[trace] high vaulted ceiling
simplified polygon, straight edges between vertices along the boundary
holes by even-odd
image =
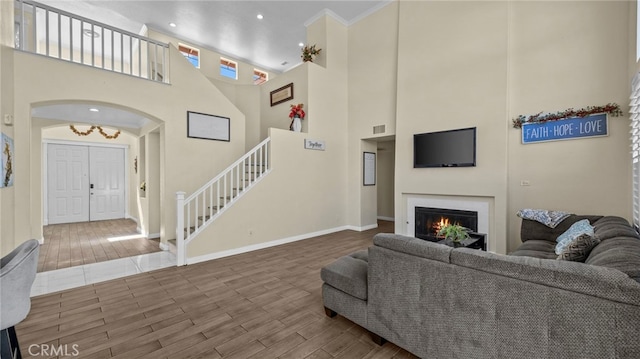
[[[306,43],[306,25],[320,15],[329,13],[347,26],[374,12],[393,0],[339,0],[328,1],[298,0],[278,1],[262,0],[244,1],[198,0],[125,0],[39,0],[44,4],[138,34],[144,25],[154,30],[252,64],[265,70],[276,72],[283,72],[301,63],[299,43]],[[257,18],[258,14],[263,15],[262,19]],[[169,26],[174,23],[175,27]]]

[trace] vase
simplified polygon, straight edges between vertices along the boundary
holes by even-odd
[[[292,126],[292,130],[295,132],[301,132],[302,125],[301,123],[301,119],[298,117],[294,117]]]

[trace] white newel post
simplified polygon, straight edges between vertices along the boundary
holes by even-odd
[[[185,192],[176,192],[177,211],[176,232],[177,261],[177,266],[182,266],[186,265],[186,256],[184,234],[184,230],[185,226],[184,221],[184,204]]]

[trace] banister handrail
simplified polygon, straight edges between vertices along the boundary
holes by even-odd
[[[27,0],[15,0],[16,2],[28,4],[32,6],[36,6],[43,9],[64,15],[68,17],[80,20],[84,22],[100,26],[110,30],[125,34],[125,35],[133,37],[142,39],[151,43],[161,46],[168,47],[168,44],[142,35],[133,33],[126,30],[120,29],[107,24],[78,15],[44,4],[35,1]]]
[[[17,29],[15,48],[21,51],[54,58],[135,77],[162,83],[169,83],[168,55],[169,44],[78,15],[30,0],[15,0]]]
[[[192,194],[189,197],[185,198],[185,202],[189,202],[198,195],[202,193],[204,190],[223,177],[229,171],[245,160],[251,155],[258,149],[263,146],[270,141],[270,138],[268,137],[259,144],[255,146],[244,155],[226,168],[219,174],[211,180],[197,190]]]
[[[241,197],[270,171],[270,165],[269,150],[270,138],[267,138],[253,148],[185,199],[185,192],[176,192],[176,199],[177,208],[176,235],[177,263],[181,265],[187,265],[186,247],[191,241]]]

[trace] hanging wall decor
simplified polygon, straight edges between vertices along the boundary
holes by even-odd
[[[0,158],[1,158],[2,170],[0,181],[0,187],[8,187],[13,186],[14,176],[13,170],[14,166],[14,144],[13,139],[2,132],[0,140],[0,148],[2,152]]]

